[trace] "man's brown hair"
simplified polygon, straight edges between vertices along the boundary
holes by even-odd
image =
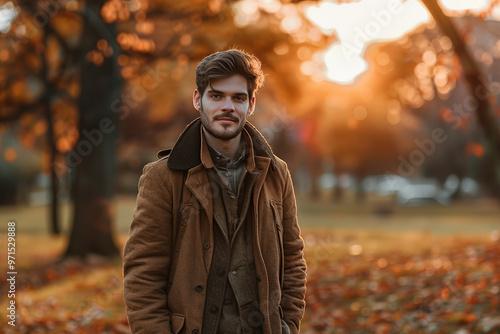
[[[196,83],[198,92],[202,95],[212,80],[217,79],[227,78],[233,75],[238,74],[242,75],[247,81],[248,85],[248,94],[251,99],[254,95],[263,84],[264,80],[264,76],[261,67],[261,63],[258,58],[243,51],[235,49],[231,49],[226,51],[216,52],[204,58],[198,65],[196,71]]]

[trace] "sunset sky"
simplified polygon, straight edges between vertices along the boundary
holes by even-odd
[[[326,67],[325,79],[341,84],[351,84],[362,73],[367,70],[369,65],[363,57],[366,46],[378,41],[395,40],[424,23],[430,22],[430,15],[420,0],[380,0],[376,1],[368,0],[362,0],[356,2],[340,4],[330,1],[323,1],[318,4],[309,6],[305,11],[306,17],[317,26],[326,34],[335,34],[339,41],[331,45],[328,50],[321,55],[321,61]],[[468,10],[473,12],[478,11],[483,11],[488,8],[491,0],[441,0],[440,3],[449,15],[462,15]],[[500,10],[498,7],[493,14],[493,18],[500,19]]]

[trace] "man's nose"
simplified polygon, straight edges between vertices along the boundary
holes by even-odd
[[[224,111],[225,110],[234,110],[234,105],[231,97],[226,97],[223,102],[224,102],[222,107]]]

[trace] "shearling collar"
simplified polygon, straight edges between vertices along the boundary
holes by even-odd
[[[187,126],[177,140],[172,149],[161,150],[157,153],[157,157],[161,159],[169,156],[167,164],[170,169],[179,170],[188,170],[201,164],[200,154],[201,146],[201,119],[197,118]],[[274,171],[276,168],[276,160],[271,148],[263,136],[252,124],[247,121],[245,127],[251,137],[253,144],[255,156],[261,156],[271,158],[271,165]]]

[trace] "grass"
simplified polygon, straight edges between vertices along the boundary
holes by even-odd
[[[362,205],[357,205],[352,202],[333,203],[324,199],[314,201],[298,198],[298,216],[300,225],[304,228],[309,229],[323,228],[336,230],[345,229],[387,231],[427,231],[437,234],[472,233],[486,233],[499,228],[498,217],[500,213],[500,207],[495,201],[487,199],[460,202],[449,206],[429,205],[418,207],[397,207],[386,199],[370,199]],[[47,235],[49,228],[49,211],[47,206],[5,206],[0,208],[0,233],[5,233],[7,229],[7,222],[12,220],[16,221],[16,229],[19,234]],[[119,196],[115,202],[115,209],[116,223],[114,227],[117,234],[127,234],[135,202],[135,197],[127,196]],[[70,204],[66,203],[61,206],[60,211],[63,233],[69,233],[72,212]],[[376,213],[382,208],[388,207],[394,211],[387,215]]]

